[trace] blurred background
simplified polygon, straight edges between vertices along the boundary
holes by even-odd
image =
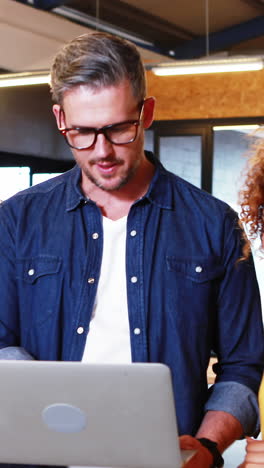
[[[264,0],[134,0],[124,1],[116,0],[0,0],[0,199],[4,200],[18,191],[61,173],[73,166],[74,162],[70,151],[57,131],[51,108],[51,101],[48,83],[49,69],[56,51],[67,41],[76,36],[92,30],[107,31],[129,39],[137,45],[144,61],[148,83],[148,94],[156,96],[157,102],[155,121],[146,134],[146,148],[154,152],[168,169],[201,188],[224,200],[239,212],[238,192],[243,183],[244,171],[253,145],[263,139],[264,107],[263,90],[264,74]],[[234,468],[243,457],[243,440],[227,451],[226,468]],[[260,255],[254,254],[263,305],[264,303],[264,265]],[[31,78],[44,77],[42,83],[30,85],[21,85],[21,73]],[[201,70],[201,66],[222,66],[222,71]],[[14,80],[11,84],[6,82],[7,75]]]

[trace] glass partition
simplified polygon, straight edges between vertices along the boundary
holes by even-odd
[[[30,167],[0,167],[0,202],[10,197],[19,191],[26,189],[30,186]]]
[[[36,184],[40,183],[57,176],[61,174],[62,173],[34,173],[32,176],[32,185],[36,185]]]
[[[250,147],[254,142],[257,137],[255,132],[258,127],[257,125],[237,125],[235,126],[217,126],[213,127],[213,162],[212,185],[212,191],[213,195],[225,201],[237,211],[239,211],[238,202],[238,193],[242,186],[243,182],[243,171],[246,165],[249,154]]]
[[[186,135],[182,136],[161,136],[159,139],[159,146],[160,144],[159,153],[160,159],[162,163],[167,169],[200,188],[201,186],[201,158],[202,138],[198,135]]]

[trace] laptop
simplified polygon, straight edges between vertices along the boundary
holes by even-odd
[[[137,363],[129,364],[88,364],[77,362],[26,361],[1,360],[0,365],[1,384],[0,389],[0,463],[7,463],[128,468],[179,468],[193,455],[193,451],[180,452],[170,371],[168,367],[162,364]]]

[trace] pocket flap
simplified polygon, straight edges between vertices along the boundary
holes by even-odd
[[[25,258],[19,259],[17,265],[17,270],[18,278],[22,279],[26,282],[32,284],[40,277],[43,276],[58,273],[61,263],[61,259],[57,257],[48,255],[35,256],[37,257]]]
[[[217,278],[223,275],[224,271],[224,267],[220,264],[217,258],[199,258],[197,257],[189,259],[182,259],[177,257],[171,256],[167,256],[166,259],[167,266],[169,271],[174,271],[185,277],[190,279],[195,282],[200,283],[212,280]]]

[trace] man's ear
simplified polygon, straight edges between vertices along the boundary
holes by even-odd
[[[64,114],[61,110],[61,106],[58,104],[54,104],[52,108],[54,115],[56,119],[58,129],[66,128],[65,127]]]
[[[150,127],[152,123],[154,118],[155,98],[154,97],[150,97],[146,99],[145,100],[143,114],[143,125],[145,129],[149,128]]]

